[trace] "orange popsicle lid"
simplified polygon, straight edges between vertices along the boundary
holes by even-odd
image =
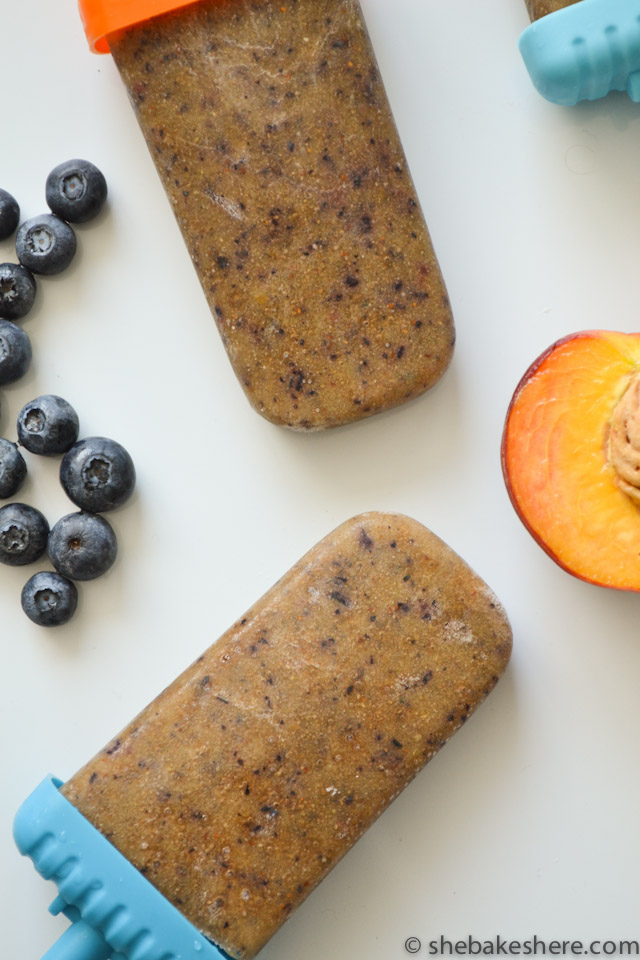
[[[154,17],[191,4],[198,0],[78,0],[79,10],[91,51],[104,54],[109,52],[108,35]]]

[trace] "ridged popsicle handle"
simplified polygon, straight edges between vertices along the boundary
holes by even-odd
[[[519,47],[534,86],[546,99],[558,105],[571,106],[582,100],[597,100],[612,91],[626,91],[632,100],[640,102],[640,0],[583,0],[543,17],[531,24],[520,37]]]
[[[44,956],[43,960],[194,960],[228,960],[225,954],[212,944],[121,855],[98,830],[73,807],[60,792],[61,780],[48,776],[21,805],[14,822],[14,838],[20,852],[31,858],[40,875],[58,885],[58,895],[49,909],[54,914],[63,913],[71,922],[71,926]]]
[[[112,954],[112,950],[97,930],[85,922],[81,920],[70,926],[47,952],[41,960],[107,960]]]

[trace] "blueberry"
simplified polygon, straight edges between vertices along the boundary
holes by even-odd
[[[76,611],[78,596],[77,589],[73,583],[56,572],[42,571],[32,576],[23,588],[21,595],[22,609],[35,624],[48,627],[62,625],[68,622]]]
[[[21,378],[27,371],[30,365],[32,357],[31,343],[26,333],[12,322],[0,319],[0,386],[12,383]]]
[[[49,536],[48,555],[56,570],[64,576],[74,580],[91,580],[104,574],[114,563],[117,553],[117,543],[115,534],[111,526],[104,518],[91,513],[80,512],[64,516],[54,525]]]
[[[0,240],[5,239],[12,235],[18,224],[20,211],[19,205],[13,196],[5,190],[0,189]]]
[[[31,453],[48,456],[64,453],[71,448],[77,439],[79,428],[78,416],[72,406],[63,398],[53,395],[44,395],[27,403],[20,412],[17,422],[18,440]]]
[[[28,564],[38,559],[45,552],[49,531],[49,526],[45,518],[39,510],[22,503],[12,503],[0,508],[0,562],[14,566]]]
[[[69,498],[78,506],[84,510],[100,513],[120,506],[128,500],[134,489],[136,476],[133,461],[124,447],[112,440],[102,437],[90,437],[75,444],[63,458],[60,470],[60,481]]]
[[[36,291],[36,283],[31,271],[21,264],[3,263],[0,266],[0,317],[10,320],[18,320],[25,316],[30,310],[34,302]]]
[[[68,267],[76,251],[76,238],[73,229],[61,219],[51,214],[43,214],[24,222],[20,227],[16,236],[16,252],[21,263],[35,273],[50,275],[59,273]]]
[[[27,470],[26,464],[16,445],[5,439],[0,437],[0,499],[6,499],[14,496],[22,484],[26,476]]]
[[[102,172],[90,162],[80,159],[74,159],[58,165],[48,175],[46,183],[46,201],[53,213],[65,220],[76,223],[89,221],[99,213],[107,197],[107,184]]]

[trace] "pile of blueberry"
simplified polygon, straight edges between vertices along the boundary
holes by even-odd
[[[78,595],[74,581],[94,579],[107,571],[115,561],[118,546],[112,526],[99,514],[120,507],[132,494],[135,484],[135,469],[130,455],[118,442],[102,437],[91,437],[78,441],[79,419],[73,407],[59,396],[43,395],[24,405],[17,419],[18,444],[0,437],[0,500],[15,497],[27,474],[27,465],[19,448],[41,456],[63,455],[59,476],[64,491],[80,511],[63,516],[51,529],[42,512],[24,503],[12,502],[0,508],[0,562],[17,567],[37,561],[46,551],[56,571],[41,571],[32,576],[22,590],[22,607],[33,622],[47,627],[65,624],[75,612]],[[69,265],[76,251],[76,236],[69,222],[84,222],[98,214],[108,194],[105,178],[95,165],[82,160],[73,160],[55,167],[46,180],[46,200],[52,212],[26,221],[17,229],[16,250],[20,263],[0,263],[0,385],[14,383],[29,369],[32,353],[29,338],[14,322],[25,317],[33,305],[36,289],[33,273],[49,275],[61,272]],[[0,189],[0,241],[12,235],[19,223],[19,206],[11,195]]]
[[[0,318],[12,321],[24,318],[33,306],[37,289],[34,274],[49,275],[58,274],[68,267],[76,252],[76,235],[69,223],[83,223],[96,216],[104,204],[107,194],[106,180],[100,170],[88,161],[76,159],[57,165],[47,177],[45,190],[46,200],[51,212],[34,217],[22,223],[17,232],[15,244],[19,263],[0,263]],[[13,196],[0,188],[0,240],[8,239],[19,225],[20,208]]]
[[[64,454],[60,468],[60,482],[68,497],[80,510],[62,517],[51,529],[44,515],[38,510],[24,503],[12,502],[0,508],[0,562],[14,566],[22,566],[36,561],[46,552],[57,573],[42,571],[31,577],[22,590],[22,608],[33,622],[47,627],[65,624],[76,610],[77,589],[72,581],[92,580],[104,574],[115,562],[117,551],[116,536],[110,524],[99,514],[119,507],[129,499],[135,487],[135,469],[130,454],[118,443],[105,437],[91,437],[78,441],[79,419],[73,407],[61,397],[46,394],[26,404],[20,412],[17,425],[19,444],[31,453],[46,456]],[[16,444],[0,438],[0,497],[14,497],[26,476],[26,463]]]

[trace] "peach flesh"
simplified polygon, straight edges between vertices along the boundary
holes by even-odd
[[[610,427],[617,405],[640,370],[640,335],[606,331],[584,331],[559,340],[535,361],[519,383],[508,410],[502,442],[502,469],[512,505],[531,534],[552,559],[574,576],[595,584],[623,590],[640,591],[640,513],[633,500],[621,490],[607,451]]]

